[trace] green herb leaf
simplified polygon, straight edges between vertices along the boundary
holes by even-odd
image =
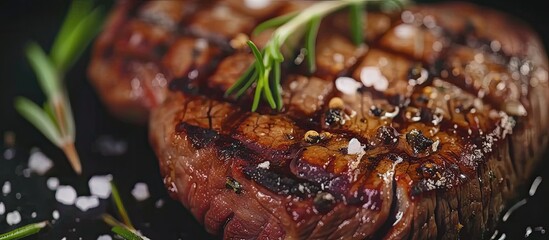
[[[73,32],[76,27],[85,16],[92,10],[93,6],[93,1],[88,1],[76,0],[72,1],[66,16],[52,46],[52,50],[53,49],[61,48],[65,38],[66,40],[72,31]]]
[[[364,39],[363,32],[364,20],[364,16],[365,12],[363,8],[364,8],[364,4],[362,3],[355,3],[350,6],[350,19],[352,38],[355,45],[359,45],[363,43]]]
[[[381,2],[380,9],[385,12],[390,12],[396,10],[401,9],[408,4],[409,4],[409,0],[386,0]]]
[[[32,42],[27,45],[26,49],[26,55],[28,60],[36,75],[42,89],[46,95],[47,99],[52,99],[60,94],[61,90],[61,84],[59,75],[54,66],[43,50],[38,44]]]
[[[62,110],[63,108],[63,115],[65,118],[64,120],[66,133],[69,138],[70,141],[74,141],[76,133],[75,130],[75,124],[72,110],[70,102],[67,94],[65,90],[62,96],[66,96],[61,98],[61,104],[63,105]]]
[[[15,100],[15,107],[18,112],[26,119],[30,122],[45,136],[53,143],[58,147],[62,147],[64,143],[61,135],[53,120],[48,113],[44,111],[37,105],[33,102],[23,97],[17,97]]]
[[[130,230],[126,228],[119,226],[115,226],[111,228],[111,231],[115,233],[123,238],[127,240],[143,240],[143,238],[138,235]]]
[[[251,66],[246,69],[246,71],[240,77],[225,93],[225,97],[227,97],[231,95],[232,93],[238,89],[240,89],[244,87],[251,78],[251,77],[255,72],[255,68],[252,66]]]
[[[254,98],[252,104],[252,111],[256,111],[258,107],[260,98],[261,98],[262,89],[263,87],[264,81],[260,80],[262,79],[260,78],[257,85],[256,84],[256,89],[254,94]]]
[[[293,12],[287,14],[276,17],[263,22],[256,27],[253,31],[252,33],[253,35],[257,35],[266,30],[269,29],[277,27],[286,23],[293,18],[298,14],[297,12]]]
[[[247,43],[250,48],[251,49],[253,54],[256,59],[254,62],[255,68],[256,66],[256,71],[258,71],[259,75],[263,75],[264,71],[265,73],[265,68],[263,64],[262,63],[263,59],[263,55],[257,47],[252,41],[248,40]]]
[[[316,39],[321,20],[320,17],[313,17],[310,22],[305,35],[305,48],[307,51],[306,58],[310,73],[314,73],[316,70]]]
[[[112,196],[119,214],[122,219],[122,222],[127,226],[132,229],[135,229],[132,224],[130,219],[124,206],[118,190],[115,184],[111,181]]]
[[[103,17],[103,11],[101,7],[97,7],[90,12],[92,1],[73,1],[71,7],[64,23],[52,47],[50,54],[53,61],[59,72],[63,73],[74,64],[79,57],[93,39],[100,29]]]
[[[254,67],[249,68],[253,70],[253,71],[252,75],[248,77],[248,79],[242,87],[236,92],[235,97],[238,98],[243,94],[244,94],[249,87],[255,82],[258,76],[257,70],[256,72]]]
[[[134,229],[132,229],[120,222],[110,215],[108,214],[104,214],[103,213],[102,218],[104,222],[112,227],[111,230],[112,231],[125,239],[134,240],[132,239],[143,240],[150,240],[150,239],[140,234]]]
[[[276,109],[277,107],[270,88],[269,79],[269,71],[265,72],[265,75],[262,81],[264,81],[263,90],[264,88],[263,94],[264,92],[264,98],[268,100],[267,101],[272,109]]]
[[[271,86],[273,90],[273,94],[275,98],[277,109],[279,112],[281,110],[283,105],[282,98],[280,91],[281,70],[280,62],[274,60],[273,67],[273,77],[275,80],[272,86]]]
[[[48,223],[47,221],[42,221],[44,222],[41,222],[30,224],[24,226],[11,231],[0,235],[0,240],[14,240],[23,238],[37,233],[49,224]]]

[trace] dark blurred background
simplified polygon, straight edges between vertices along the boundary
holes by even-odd
[[[12,188],[23,195],[22,199],[16,199],[11,196],[0,196],[0,202],[17,203],[17,206],[11,205],[6,211],[20,210],[24,223],[51,218],[51,212],[57,208],[62,212],[62,216],[48,233],[39,235],[38,239],[76,239],[81,236],[85,239],[96,239],[98,235],[109,233],[108,228],[93,216],[98,211],[112,211],[105,202],[97,211],[83,214],[73,207],[60,206],[53,198],[53,193],[45,188],[45,181],[48,177],[55,176],[60,178],[62,184],[70,184],[78,187],[79,195],[86,195],[87,177],[104,173],[113,173],[129,208],[130,216],[137,221],[136,225],[153,239],[206,239],[210,238],[179,203],[170,200],[163,187],[154,155],[148,146],[146,129],[121,122],[109,115],[89,84],[85,72],[89,57],[89,49],[67,75],[67,83],[77,125],[77,144],[85,169],[83,179],[74,176],[60,151],[56,149],[33,127],[18,115],[13,108],[13,100],[15,96],[25,96],[36,102],[43,102],[43,95],[34,76],[23,54],[23,48],[28,41],[34,40],[47,49],[52,43],[69,5],[69,1],[19,0],[0,0],[0,144],[0,150],[4,151],[3,136],[6,131],[14,131],[16,135],[19,162],[0,162],[0,185],[5,181],[13,181]],[[501,10],[527,22],[539,34],[546,46],[549,46],[549,14],[544,6],[547,1],[535,0],[478,0],[473,2]],[[519,212],[506,223],[500,226],[501,231],[506,231],[508,239],[519,239],[524,237],[528,227],[538,232],[530,235],[528,239],[544,239],[544,227],[548,227],[548,217],[549,207],[546,203],[549,197],[545,196],[542,200],[533,201],[529,210]],[[33,147],[40,147],[54,162],[56,167],[45,176],[22,177],[20,171],[14,173],[13,169],[20,169],[28,157],[28,150]],[[104,138],[111,139],[106,143],[126,142],[129,151],[119,155],[107,155],[99,150],[99,145],[105,144],[97,141]],[[151,192],[151,198],[144,202],[137,202],[128,194],[135,182],[146,182]],[[0,216],[0,234],[8,228],[5,222],[5,216]],[[98,4],[102,5],[107,9],[113,5],[113,1],[99,0]],[[158,209],[154,205],[161,198],[166,205]],[[37,219],[28,219],[32,210],[38,213]],[[441,0],[423,0],[418,2],[441,2]],[[549,174],[541,172],[545,177]]]

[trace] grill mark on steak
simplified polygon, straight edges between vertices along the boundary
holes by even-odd
[[[209,145],[215,141],[219,136],[215,130],[211,130],[211,121],[209,129],[206,129],[190,125],[184,122],[180,122],[176,127],[176,132],[186,134],[192,143],[193,147],[197,149],[201,149]]]
[[[225,70],[214,61],[210,62],[197,80],[196,96],[178,92],[166,93],[169,98],[153,117],[151,140],[160,158],[163,174],[170,177],[166,184],[174,183],[176,194],[198,219],[202,219],[210,232],[224,231],[224,237],[255,237],[272,232],[285,237],[335,238],[340,237],[358,238],[407,236],[411,239],[424,238],[480,237],[483,229],[493,229],[491,213],[501,213],[501,199],[509,199],[516,189],[513,178],[524,178],[531,169],[530,159],[546,144],[542,133],[529,129],[547,122],[547,112],[539,103],[547,93],[546,80],[541,90],[533,89],[528,83],[536,69],[505,82],[513,84],[498,93],[495,79],[489,81],[485,98],[477,99],[482,84],[465,82],[474,75],[471,71],[457,76],[442,74],[450,69],[452,56],[461,49],[476,49],[458,56],[457,60],[464,60],[462,67],[476,60],[477,53],[483,56],[485,66],[503,73],[521,73],[510,65],[514,55],[519,66],[529,59],[524,48],[515,48],[512,41],[490,33],[483,27],[490,23],[475,16],[470,23],[459,20],[453,11],[455,7],[479,13],[455,4],[445,4],[422,16],[433,16],[443,29],[432,29],[412,23],[410,31],[423,31],[424,45],[442,41],[441,51],[423,48],[421,56],[417,55],[415,49],[395,45],[402,21],[391,15],[388,29],[366,35],[369,51],[357,54],[355,63],[328,70],[323,68],[313,75],[304,74],[303,66],[288,65],[284,67],[285,110],[277,115],[265,106],[260,109],[260,114],[247,112],[251,98],[247,97],[237,101],[220,97],[223,91],[234,82],[239,74],[236,70],[225,78],[221,75]],[[400,77],[388,79],[390,83],[404,84],[404,89],[389,85],[388,91],[377,91],[372,88],[362,88],[353,99],[336,90],[332,82],[338,76],[349,76],[358,71],[361,64],[377,51],[378,59],[394,56],[413,66],[419,62],[427,69],[429,78],[407,91],[410,67],[404,67]],[[229,67],[235,53],[249,56],[249,52],[229,49],[227,41],[234,33],[203,28],[207,9],[221,6],[210,3],[199,8],[200,14],[181,18],[174,39],[204,37],[222,52],[213,57]],[[518,132],[505,139],[509,125],[502,125],[501,120],[509,116],[500,114],[505,107],[500,100],[509,98],[523,104],[530,118],[515,117],[519,124],[512,130]],[[324,126],[325,112],[330,111],[328,100],[333,97],[342,97],[346,109],[339,111],[342,117],[349,117],[344,124]],[[223,177],[232,176],[244,185],[242,194],[236,195],[222,187],[215,187],[220,165],[227,169]],[[315,78],[333,88],[325,91],[300,91],[289,87],[297,81],[289,76],[308,75],[305,87],[311,85],[311,79]],[[155,59],[162,44],[149,44],[145,50],[135,49],[112,54],[123,54],[132,61],[139,57]],[[433,143],[416,151],[407,142],[404,136],[414,130],[423,132]],[[332,138],[319,144],[307,145],[300,139],[307,130],[332,132]],[[226,6],[232,14],[249,16],[233,20],[263,19],[288,10],[270,10],[260,17],[251,17],[231,1]],[[385,161],[392,156],[405,157],[393,173],[390,186],[381,180],[382,173],[392,172]],[[347,145],[352,138],[358,139],[366,148],[362,157],[347,154]],[[230,208],[231,219],[220,225],[215,221],[226,217],[211,215],[211,223],[205,220],[220,207]],[[152,23],[168,30],[170,24],[158,17],[139,15],[153,28]],[[112,35],[110,39],[96,45],[102,59],[108,59],[108,45],[116,39]],[[501,40],[502,50],[493,52],[486,51],[486,39]],[[415,107],[420,113],[420,122],[411,121],[406,114]],[[392,227],[397,218],[398,209],[407,207],[403,222]],[[419,171],[423,163],[431,163],[438,167],[432,173]],[[274,206],[256,194],[275,196],[280,206]],[[439,124],[430,124],[436,118],[435,106],[444,109]],[[391,118],[384,118],[384,114],[398,106],[401,112]],[[358,50],[341,48],[345,60]],[[370,106],[383,107],[378,117],[370,112]],[[206,179],[206,189],[195,189],[202,183],[200,177],[213,175]],[[242,201],[250,210],[228,204],[235,201]],[[412,13],[430,11],[429,7],[412,8]],[[367,212],[359,205],[368,203],[375,207]],[[529,148],[523,149],[515,142],[529,142]],[[501,182],[487,177],[496,165],[494,174]],[[316,101],[307,100],[307,96],[324,96]],[[393,135],[387,137],[383,129],[392,129]],[[380,198],[365,203],[365,196]],[[377,223],[367,222],[364,217],[377,219]],[[95,61],[91,66],[109,67]],[[544,71],[547,63],[537,60]],[[184,75],[199,68],[193,65]],[[207,162],[200,164],[189,155]],[[347,37],[338,32],[333,38]],[[130,13],[126,19],[133,19],[136,13]],[[330,21],[342,19],[334,14]],[[501,155],[504,159],[501,164],[496,162]],[[161,69],[166,66],[154,59]],[[205,173],[199,169],[204,166],[209,170]],[[460,232],[457,227],[461,222],[464,226]],[[245,33],[250,30],[241,22]],[[519,39],[533,41],[523,35]],[[171,80],[173,71],[165,75]],[[246,201],[251,195],[254,202]],[[210,82],[217,77],[216,85]],[[426,93],[438,94],[435,98]],[[322,29],[319,36],[326,36]],[[189,31],[186,23],[192,24]],[[109,70],[115,74],[120,70]]]

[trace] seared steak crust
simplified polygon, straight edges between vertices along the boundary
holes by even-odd
[[[531,30],[504,14],[462,3],[415,6],[398,13],[368,12],[364,46],[352,45],[348,33],[346,12],[338,13],[323,21],[317,42],[317,72],[308,75],[298,61],[284,66],[283,96],[284,108],[280,114],[265,107],[250,113],[250,94],[239,100],[222,98],[222,93],[232,85],[253,59],[248,51],[239,47],[241,42],[261,20],[308,6],[306,2],[275,2],[254,10],[239,0],[228,0],[219,2],[179,1],[121,2],[113,13],[105,31],[98,40],[90,69],[90,76],[104,99],[115,113],[126,116],[131,111],[145,119],[150,109],[150,139],[159,159],[166,186],[174,198],[180,200],[209,231],[229,239],[454,239],[481,239],[484,233],[493,229],[506,202],[514,197],[517,189],[529,176],[547,145],[549,126],[549,108],[546,104],[549,91],[545,50]],[[261,46],[266,36],[251,37]],[[361,84],[353,90],[350,80]]]

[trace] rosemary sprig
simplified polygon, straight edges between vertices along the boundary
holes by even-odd
[[[0,240],[14,240],[19,239],[35,234],[39,232],[45,227],[48,225],[48,221],[43,221],[41,222],[29,224],[11,231],[0,235]]]
[[[47,137],[56,146],[63,150],[73,169],[77,174],[81,174],[82,168],[78,154],[74,145],[75,135],[74,119],[71,108],[63,82],[64,76],[69,67],[74,63],[89,44],[93,37],[100,29],[102,20],[102,11],[100,7],[93,8],[92,1],[84,1],[78,0],[73,2],[53,45],[49,57],[39,45],[33,42],[29,43],[25,50],[26,56],[38,79],[39,83],[47,98],[43,108],[24,97],[16,97],[14,105],[17,111]]]
[[[364,39],[363,32],[365,8],[367,1],[389,6],[391,1],[394,5],[401,6],[408,0],[339,0],[337,1],[321,1],[298,13],[292,13],[268,20],[257,26],[252,34],[257,34],[267,29],[276,28],[273,33],[270,39],[262,50],[257,49],[253,42],[248,41],[248,45],[252,51],[255,58],[254,64],[250,66],[234,85],[229,88],[224,95],[227,97],[233,94],[237,99],[255,84],[255,91],[252,106],[252,111],[256,111],[259,105],[260,99],[265,99],[272,109],[276,109],[280,111],[283,107],[280,82],[281,78],[281,65],[284,60],[284,58],[281,48],[291,38],[305,33],[304,46],[307,54],[306,59],[310,73],[316,72],[315,51],[316,40],[320,23],[324,17],[344,8],[350,8],[350,24],[353,41],[358,45],[362,44]]]

